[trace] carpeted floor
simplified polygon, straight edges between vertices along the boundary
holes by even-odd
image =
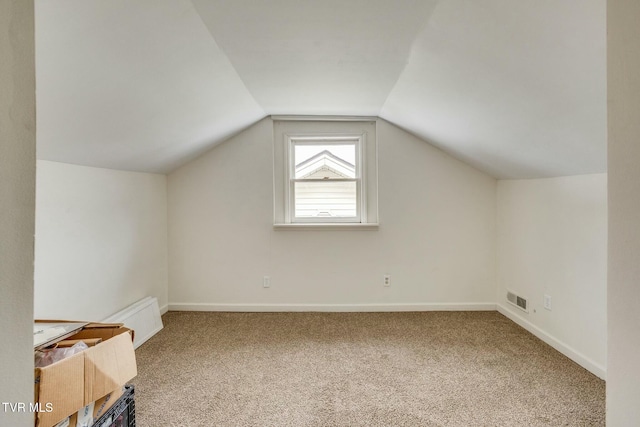
[[[135,380],[137,425],[144,427],[171,426],[563,426],[596,426],[605,424],[605,383],[527,332],[497,312],[330,313],[219,313],[171,312],[162,317],[166,328],[137,350],[139,376]]]

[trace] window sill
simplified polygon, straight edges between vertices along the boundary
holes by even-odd
[[[274,230],[326,230],[330,231],[337,230],[378,230],[380,224],[376,223],[280,223],[272,225]]]

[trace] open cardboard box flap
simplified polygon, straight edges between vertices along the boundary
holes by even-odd
[[[72,337],[67,338],[70,339],[95,338],[101,338],[105,337],[109,338],[114,336],[123,332],[121,328],[128,329],[124,327],[124,323],[105,323],[81,321],[59,320],[47,320],[40,319],[33,321],[36,323],[86,323],[86,325],[77,333]],[[134,338],[134,331],[129,329],[127,330],[131,333],[132,342]]]
[[[133,331],[120,324],[101,324],[93,323],[87,325],[79,332],[68,339],[102,338],[102,342],[79,353],[43,368],[35,368],[35,401],[40,403],[42,408],[49,402],[54,410],[50,412],[37,412],[36,417],[36,427],[50,427],[87,405],[118,389],[137,375],[137,369],[133,344]]]

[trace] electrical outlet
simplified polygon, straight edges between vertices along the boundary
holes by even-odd
[[[391,277],[390,275],[384,275],[383,278],[383,283],[385,287],[389,287],[391,285],[390,281]]]
[[[268,276],[264,276],[263,279],[263,288],[269,288],[270,286],[270,277]]]
[[[544,308],[547,310],[551,311],[552,309],[552,299],[550,295],[546,295],[545,293],[544,298],[544,302],[543,300]]]

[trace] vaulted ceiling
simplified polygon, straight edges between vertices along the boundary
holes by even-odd
[[[167,173],[269,114],[380,116],[497,178],[530,178],[602,172],[606,170],[606,37],[604,0],[111,0],[36,0],[36,54],[38,155],[40,159],[125,170]]]

